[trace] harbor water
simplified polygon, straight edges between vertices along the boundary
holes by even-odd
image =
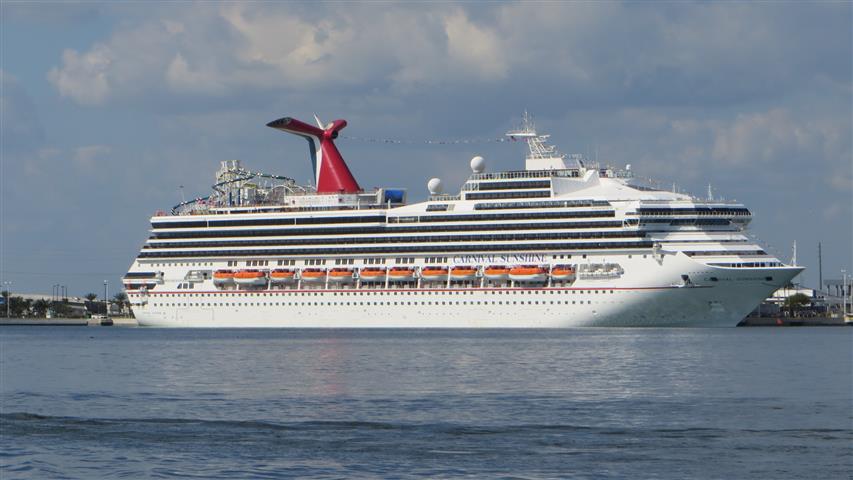
[[[707,329],[436,330],[207,330],[57,327],[1,327],[0,344],[0,475],[4,480],[48,478],[379,478],[816,478],[848,478],[853,470],[853,328]]]

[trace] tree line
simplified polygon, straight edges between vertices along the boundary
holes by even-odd
[[[50,314],[56,317],[67,317],[75,313],[67,299],[53,300],[39,299],[35,300],[13,295],[6,291],[1,291],[2,303],[0,307],[0,317],[7,317],[7,312],[9,317],[28,317],[43,318]],[[98,295],[94,293],[89,293],[84,296],[85,300],[86,314],[106,314],[106,309],[103,299],[98,300]],[[109,300],[109,304],[118,306],[121,311],[125,311],[130,305],[127,295],[123,292],[118,292]]]

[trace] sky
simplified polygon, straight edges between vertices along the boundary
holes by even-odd
[[[266,122],[285,116],[348,120],[343,136],[405,140],[397,145],[342,138],[336,143],[361,186],[408,187],[410,201],[424,200],[428,178],[441,177],[447,191],[456,191],[468,175],[470,157],[484,155],[489,170],[523,169],[523,144],[487,142],[428,144],[423,140],[493,139],[504,135],[527,109],[562,152],[596,155],[602,164],[631,165],[636,175],[704,198],[710,182],[715,195],[745,203],[755,214],[749,232],[772,253],[789,262],[793,241],[798,244],[798,263],[807,267],[800,281],[813,288],[818,282],[817,247],[822,242],[824,278],[838,278],[853,265],[853,155],[851,149],[853,110],[853,8],[849,2],[636,2],[288,3],[174,2],[56,3],[2,1],[0,11],[0,282],[12,282],[12,292],[51,293],[53,285],[66,285],[69,294],[102,293],[105,279],[113,293],[147,236],[150,215],[180,202],[182,185],[187,198],[207,195],[220,161],[239,158],[249,169],[286,175],[306,184],[312,175],[305,141],[265,127]]]

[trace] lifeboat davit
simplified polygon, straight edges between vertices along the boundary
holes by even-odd
[[[257,270],[242,270],[234,273],[234,281],[238,284],[244,286],[259,286],[266,285],[267,280],[265,272]]]
[[[471,280],[476,278],[477,270],[476,268],[468,266],[458,266],[451,269],[450,274],[451,280]]]
[[[301,279],[305,282],[325,282],[326,273],[323,269],[304,269],[301,273]]]
[[[214,284],[219,286],[230,285],[234,284],[234,279],[235,273],[230,270],[219,270],[214,272],[213,276],[213,280]]]
[[[338,283],[350,282],[354,280],[354,270],[347,268],[333,268],[329,273],[329,280],[333,282],[340,282]]]
[[[510,268],[506,266],[490,266],[484,269],[484,275],[487,279],[492,280],[504,280],[508,278],[510,272]]]
[[[431,282],[446,281],[449,273],[448,269],[444,267],[432,266],[424,266],[421,271],[421,277],[424,281]]]
[[[415,270],[412,268],[394,267],[389,271],[388,276],[391,281],[409,281],[414,280],[415,276]]]
[[[270,272],[270,279],[272,283],[289,283],[295,281],[295,272],[291,270],[281,269],[277,269]]]
[[[370,267],[360,270],[360,279],[364,282],[377,282],[382,281],[384,282],[386,274],[386,270],[383,268]]]
[[[566,281],[570,281],[575,279],[575,271],[572,267],[565,265],[557,265],[551,268],[551,277],[553,280]]]
[[[548,273],[546,269],[538,266],[517,266],[510,269],[509,278],[514,281],[529,282],[543,282],[547,280]]]

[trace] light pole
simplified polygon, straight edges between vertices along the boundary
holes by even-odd
[[[6,316],[7,318],[11,318],[10,315],[10,307],[12,295],[11,288],[13,282],[11,281],[4,281],[3,283],[6,287],[7,296],[6,301],[6,311],[7,315]]]
[[[105,315],[109,317],[108,296],[108,281],[104,279],[104,293]]]
[[[846,320],[847,308],[847,299],[848,295],[846,270],[842,269],[841,271],[843,275],[842,288],[842,319]]]

